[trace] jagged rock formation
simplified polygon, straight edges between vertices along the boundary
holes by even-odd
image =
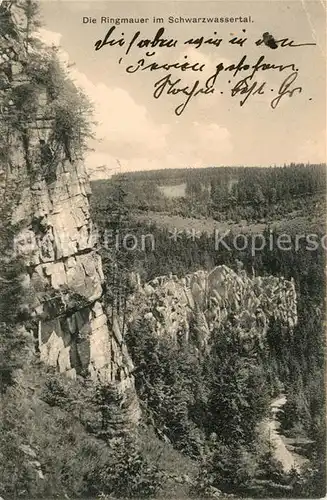
[[[26,45],[11,22],[11,6],[1,6],[1,21],[7,18],[7,24],[1,23],[0,74],[0,122],[3,141],[1,147],[2,194],[6,193],[9,185],[14,186],[16,191],[12,222],[18,230],[15,242],[15,252],[24,258],[26,272],[22,278],[26,299],[24,309],[38,324],[38,349],[41,360],[73,378],[78,374],[88,374],[95,380],[114,384],[123,393],[128,394],[130,419],[138,420],[139,412],[131,371],[133,366],[120,332],[118,321],[109,323],[101,302],[103,277],[101,260],[96,251],[89,211],[90,188],[83,161],[67,151],[67,147],[57,147],[54,137],[53,99],[46,85],[39,84],[37,88],[37,99],[31,108],[32,112],[23,115],[18,106],[17,96],[30,92],[31,82],[31,70]],[[17,119],[13,126],[7,122],[8,117],[13,120],[17,113]],[[7,34],[3,33],[7,25]]]
[[[272,276],[266,277],[249,277],[244,270],[237,273],[224,265],[217,267],[210,272],[200,271],[188,275],[181,279],[175,276],[168,276],[158,277],[137,290],[129,302],[129,323],[145,319],[155,333],[161,336],[168,335],[177,341],[181,337],[187,341],[193,341],[201,348],[206,348],[210,342],[211,333],[229,321],[233,328],[245,342],[255,339],[260,342],[264,339],[272,319],[276,320],[290,332],[297,323],[297,315],[296,294],[294,282]]]

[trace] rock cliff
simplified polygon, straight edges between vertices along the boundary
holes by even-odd
[[[65,108],[60,100],[65,89],[56,95],[45,77],[41,81],[42,70],[47,78],[52,62],[52,54],[44,56],[44,49],[37,46],[28,47],[13,20],[17,16],[12,16],[14,7],[3,2],[1,9],[0,84],[1,172],[1,185],[2,195],[7,197],[10,190],[14,201],[12,208],[12,223],[16,230],[14,249],[17,255],[23,257],[26,271],[22,277],[22,283],[25,290],[24,312],[37,324],[37,348],[41,360],[73,378],[77,375],[89,375],[94,381],[99,380],[104,383],[113,383],[122,394],[127,394],[130,402],[130,419],[138,420],[139,412],[131,371],[133,366],[120,332],[118,322],[109,323],[102,304],[102,287],[103,277],[101,260],[96,251],[89,211],[90,186],[83,161],[78,155],[68,150],[67,144],[57,141],[55,128],[58,123],[58,110]]]
[[[223,265],[217,267],[210,272],[200,271],[188,275],[181,279],[175,276],[165,276],[156,278],[138,289],[131,298],[128,305],[129,309],[129,323],[145,320],[155,333],[159,335],[167,335],[178,341],[181,337],[185,340],[195,342],[201,350],[209,347],[212,333],[216,331],[228,321],[232,324],[234,330],[245,343],[255,340],[262,344],[267,333],[269,325],[273,319],[277,321],[281,327],[291,331],[297,323],[297,311],[296,294],[294,282],[273,276],[265,277],[249,277],[245,271],[235,272],[231,269]]]

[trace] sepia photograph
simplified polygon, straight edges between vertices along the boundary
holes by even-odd
[[[0,0],[0,500],[115,500],[142,499],[165,500],[311,499],[326,498],[326,380],[325,376],[326,328],[326,1],[317,0]]]

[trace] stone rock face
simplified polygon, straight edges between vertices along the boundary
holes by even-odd
[[[201,348],[206,348],[210,342],[211,332],[216,331],[228,321],[233,325],[233,329],[245,341],[257,340],[261,342],[265,337],[270,323],[273,319],[290,332],[297,323],[297,313],[296,294],[294,282],[272,276],[266,277],[250,277],[243,271],[237,273],[224,265],[217,267],[210,272],[199,271],[180,279],[175,276],[165,276],[157,278],[140,288],[129,301],[129,322],[146,320],[156,334],[162,336],[168,335],[176,341],[181,337],[187,341],[193,341]]]
[[[71,376],[88,371],[93,379],[99,378],[105,382],[121,382],[127,378],[132,364],[124,347],[120,333],[115,334],[114,329],[108,326],[108,321],[101,302],[103,276],[101,259],[94,249],[95,244],[89,212],[88,196],[90,192],[86,174],[82,162],[71,163],[64,159],[56,168],[55,181],[48,185],[43,178],[36,180],[29,188],[25,188],[20,201],[13,214],[13,222],[22,228],[16,237],[15,248],[18,254],[24,257],[27,273],[24,281],[32,301],[27,305],[33,315],[39,318],[39,347],[41,359]]]
[[[62,149],[46,162],[42,150],[52,132],[53,120],[49,115],[48,88],[38,87],[38,105],[35,118],[28,126],[28,140],[24,140],[19,128],[5,130],[9,138],[7,159],[0,161],[0,170],[5,171],[7,184],[15,185],[16,199],[12,214],[12,224],[19,228],[14,244],[14,251],[24,259],[26,273],[22,278],[22,285],[25,290],[26,303],[23,308],[38,324],[38,349],[41,360],[73,378],[78,374],[82,375],[89,374],[94,381],[113,383],[122,394],[128,390],[134,417],[137,421],[139,411],[131,373],[133,366],[117,324],[110,324],[102,306],[103,278],[101,259],[95,249],[94,230],[89,212],[90,185],[83,161],[77,158],[69,158]],[[18,33],[15,39],[5,38],[5,47],[0,47],[0,82],[0,116],[10,112],[12,90],[28,83],[25,60],[27,55]],[[0,180],[0,191],[5,191],[6,187]]]
[[[24,191],[21,201],[13,214],[13,222],[23,228],[17,235],[15,245],[17,253],[24,257],[27,273],[23,280],[32,300],[26,306],[39,321],[38,341],[41,360],[57,368],[71,377],[88,372],[93,379],[126,384],[133,366],[129,357],[120,332],[118,322],[110,326],[101,302],[103,276],[101,259],[94,249],[95,242],[92,235],[92,221],[90,220],[88,200],[89,188],[82,162],[72,164],[66,160],[57,166],[56,181],[49,185],[43,180],[36,181],[29,189]]]

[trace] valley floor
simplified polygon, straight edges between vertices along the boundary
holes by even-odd
[[[269,224],[271,228],[275,228],[281,231],[289,231],[292,233],[301,231],[311,233],[321,230],[325,228],[325,222],[323,218],[318,216],[307,216],[299,215],[295,212],[288,217],[280,220],[276,220],[270,223],[264,222],[250,222],[243,220],[238,223],[230,221],[223,222],[215,220],[211,218],[189,218],[176,215],[172,215],[161,212],[150,212],[142,212],[132,215],[139,222],[149,224],[153,223],[168,230],[189,231],[195,232],[199,235],[204,232],[209,235],[216,231],[222,234],[228,231],[236,233],[242,232],[247,233],[258,234],[262,233]]]

